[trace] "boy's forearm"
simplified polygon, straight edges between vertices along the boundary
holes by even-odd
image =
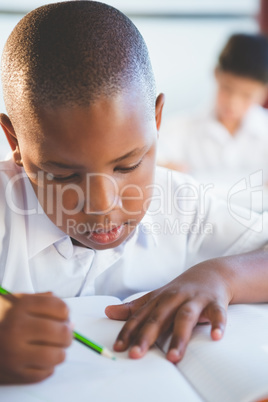
[[[213,260],[215,263],[215,268],[222,276],[229,286],[231,294],[230,304],[243,303],[268,302],[268,250],[264,248],[255,251],[243,254],[221,258]]]

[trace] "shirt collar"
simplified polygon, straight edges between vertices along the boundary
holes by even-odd
[[[25,203],[25,208],[28,214],[26,221],[27,241],[29,258],[33,257],[48,247],[61,240],[67,237],[65,233],[56,226],[48,217],[39,203],[35,193],[29,180],[23,168],[22,170],[25,189],[25,196],[26,198]],[[69,258],[70,250],[61,253],[65,258]],[[70,244],[70,248],[72,246],[72,242],[70,240]]]
[[[236,138],[241,135],[245,137],[245,135],[257,138],[258,137],[263,138],[267,138],[267,122],[268,116],[267,112],[264,108],[259,105],[252,105],[247,112],[244,117],[234,136],[230,136],[228,130],[221,124],[217,118],[215,107],[211,108],[208,114],[209,118],[208,122],[211,129],[209,132],[209,136],[211,136],[223,141],[225,137],[229,140],[232,140]],[[219,129],[223,136],[224,137],[219,137]],[[217,126],[217,129],[214,128]]]
[[[251,137],[267,138],[267,124],[268,116],[267,112],[264,108],[259,105],[253,105],[248,111],[244,118],[240,128],[237,130],[243,132],[243,130],[246,130],[248,135],[253,136]]]
[[[151,244],[156,247],[158,244],[158,239],[157,235],[155,231],[158,228],[155,228],[155,223],[157,223],[153,220],[153,216],[150,214],[150,210],[149,210],[144,217],[140,223],[138,227],[138,239],[139,244],[145,247],[148,247],[150,243]]]

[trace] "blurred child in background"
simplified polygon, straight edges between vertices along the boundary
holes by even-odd
[[[186,117],[182,116],[173,117],[162,126],[160,133],[160,142],[158,158],[158,163],[177,170],[188,171],[200,178],[200,172],[205,172],[207,177],[212,174],[215,178],[215,172],[225,173],[237,171],[245,174],[263,168],[264,177],[268,177],[268,112],[261,106],[267,94],[268,72],[268,41],[263,35],[241,34],[234,34],[229,39],[220,53],[215,71],[216,91],[214,105],[203,113]]]

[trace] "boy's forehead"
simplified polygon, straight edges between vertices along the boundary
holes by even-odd
[[[22,131],[23,142],[27,146],[23,148],[27,150],[30,146],[32,152],[38,153],[42,159],[46,158],[46,153],[65,156],[68,160],[70,154],[84,154],[91,151],[100,152],[104,149],[113,151],[118,149],[118,154],[125,152],[129,152],[137,148],[141,148],[151,141],[156,134],[155,120],[152,118],[148,119],[148,114],[145,112],[146,106],[143,101],[135,96],[125,95],[120,95],[111,99],[103,97],[90,106],[86,107],[76,106],[66,106],[54,108],[44,108],[39,111],[38,115],[34,117],[28,122],[25,119],[25,124]]]
[[[260,81],[257,80],[250,77],[245,76],[236,74],[232,72],[226,71],[219,71],[217,75],[216,76],[218,81],[225,83],[223,82],[229,83],[232,85],[240,86],[241,87],[252,91],[261,89],[265,87],[266,87],[266,85]]]

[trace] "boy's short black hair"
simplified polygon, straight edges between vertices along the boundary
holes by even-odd
[[[247,34],[239,33],[231,36],[224,47],[219,56],[218,63],[218,68],[223,71],[232,73],[241,76],[257,80],[265,84],[268,84],[268,40],[264,35],[258,34]]]
[[[130,19],[113,7],[99,2],[91,1],[67,1],[42,6],[29,13],[19,22],[10,35],[6,43],[2,58],[2,77],[4,97],[7,111],[11,118],[18,108],[20,114],[28,105],[30,110],[38,113],[38,108],[64,106],[88,106],[101,96],[112,97],[120,92],[129,90],[141,92],[149,110],[154,112],[156,95],[154,78],[147,48],[142,36]]]

